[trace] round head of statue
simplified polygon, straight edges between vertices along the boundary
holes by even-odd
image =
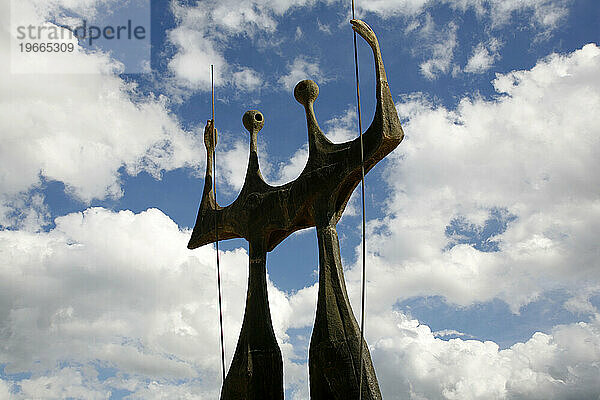
[[[256,131],[257,132],[263,128],[264,124],[264,116],[260,111],[256,110],[250,110],[244,114],[242,119],[244,127],[250,132]]]
[[[304,80],[299,82],[296,86],[294,90],[294,95],[296,100],[300,103],[305,106],[314,102],[319,94],[319,87],[314,81],[310,80]]]

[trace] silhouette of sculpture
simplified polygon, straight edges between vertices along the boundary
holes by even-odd
[[[212,185],[212,157],[217,140],[210,120],[207,125],[204,138],[207,151],[207,164],[204,189],[196,223],[187,248],[193,249],[214,242],[218,231],[218,239],[245,238],[249,243],[249,276],[245,314],[233,360],[222,388],[221,399],[283,399],[283,364],[272,326],[266,286],[266,254],[294,231],[316,226],[319,252],[319,285],[317,311],[309,351],[310,399],[358,399],[360,368],[363,372],[362,399],[382,399],[367,345],[363,341],[363,358],[360,366],[360,331],[349,302],[345,285],[336,226],[353,191],[361,180],[360,138],[337,145],[328,140],[318,126],[313,107],[320,90],[314,81],[306,80],[298,83],[294,91],[295,99],[304,106],[308,125],[309,158],[301,175],[294,181],[281,186],[271,186],[264,181],[259,168],[257,152],[257,137],[264,124],[264,116],[258,111],[247,111],[243,117],[243,124],[250,134],[250,154],[244,185],[237,199],[227,207],[221,207],[216,202]],[[353,29],[368,42],[373,51],[375,63],[377,104],[373,122],[363,135],[365,173],[390,152],[403,140],[403,133],[388,85],[377,38],[371,28],[361,20],[352,20]]]

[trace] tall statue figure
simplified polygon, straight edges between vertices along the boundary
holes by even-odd
[[[250,135],[250,154],[245,182],[237,199],[228,207],[221,207],[216,203],[212,186],[212,156],[217,141],[210,121],[204,134],[208,157],[204,191],[196,223],[188,247],[192,249],[215,241],[218,233],[219,239],[244,238],[249,242],[250,263],[246,308],[242,327],[232,363],[222,388],[221,399],[283,399],[283,364],[271,323],[266,284],[266,254],[293,232],[310,227],[316,227],[319,252],[319,286],[316,316],[309,351],[310,399],[358,399],[361,370],[363,378],[362,400],[382,399],[367,345],[364,341],[360,357],[361,334],[347,297],[336,226],[353,191],[362,179],[360,138],[336,145],[326,138],[316,120],[313,105],[319,94],[318,87],[314,81],[306,80],[295,85],[294,96],[305,109],[308,130],[309,158],[301,175],[294,181],[281,186],[271,186],[265,182],[260,172],[257,154],[257,136],[264,123],[264,116],[256,110],[244,113],[243,122]],[[378,42],[373,30],[364,21],[352,20],[353,29],[367,41],[373,51],[375,64],[377,104],[373,122],[363,135],[365,173],[393,150],[403,140],[403,133],[388,85]]]

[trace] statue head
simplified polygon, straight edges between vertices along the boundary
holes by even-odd
[[[294,96],[296,100],[300,103],[305,106],[314,103],[319,94],[319,87],[314,81],[310,80],[303,80],[298,83],[295,87],[294,92]]]
[[[258,132],[263,128],[264,124],[264,116],[260,111],[256,110],[250,110],[244,114],[242,119],[244,127],[250,132]]]

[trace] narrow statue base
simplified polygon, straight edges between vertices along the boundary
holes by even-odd
[[[221,400],[283,400],[284,396],[283,387],[283,364],[281,352],[276,340],[272,326],[268,301],[266,277],[266,252],[263,246],[250,244],[250,262],[246,308],[243,322],[235,353],[221,392]]]
[[[310,395],[312,400],[337,400],[358,399],[360,383],[360,368],[362,368],[362,400],[381,400],[381,394],[366,342],[363,341],[362,367],[360,363],[360,330],[352,311],[347,295],[341,260],[337,232],[334,224],[325,227],[317,227],[320,266],[319,273],[319,290],[316,317],[309,352]]]
[[[236,363],[232,364],[223,387],[221,395],[221,400],[281,400],[284,398],[283,389],[283,367],[281,353],[277,351],[248,350],[249,346],[245,343],[241,343],[243,347],[242,352],[243,356],[238,358]]]

